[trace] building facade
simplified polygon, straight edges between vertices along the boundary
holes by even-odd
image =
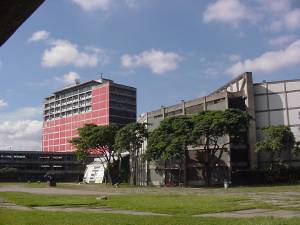
[[[254,84],[252,78],[252,73],[246,72],[226,84],[209,95],[189,101],[183,101],[175,105],[165,107],[143,114],[137,121],[147,123],[150,131],[156,128],[164,118],[179,115],[193,115],[206,110],[224,110],[228,108],[237,108],[247,112],[252,118],[247,134],[247,144],[239,145],[229,144],[227,153],[223,155],[219,164],[214,168],[213,175],[213,183],[221,183],[225,180],[231,180],[231,176],[237,171],[247,171],[255,169],[268,157],[261,154],[258,155],[255,150],[256,142],[261,139],[261,128],[270,125],[284,124],[290,126],[295,136],[297,141],[300,141],[300,134],[299,130],[300,124],[300,80],[283,81],[273,82],[266,82]],[[137,172],[138,183],[141,185],[172,185],[179,181],[178,176],[179,162],[158,162],[152,163],[140,161]],[[186,185],[199,185],[203,184],[201,159],[200,149],[204,146],[197,146],[196,148],[189,147],[186,160],[185,171]],[[147,142],[145,142],[141,150],[141,154],[146,150]],[[298,164],[298,158],[294,156],[293,161]],[[228,139],[230,137],[224,137],[224,144]]]
[[[83,173],[84,169],[80,161],[77,160],[74,153],[48,153],[37,151],[4,151],[0,150],[0,181],[21,181],[25,182],[30,181],[46,181],[45,175],[49,172],[55,174],[55,178],[59,181],[77,182],[81,180]],[[89,157],[88,161],[93,161]]]
[[[115,83],[111,80],[105,79],[93,80],[80,84],[80,83],[63,89],[54,93],[50,96],[45,98],[44,109],[43,137],[42,146],[44,152],[71,152],[75,150],[73,146],[68,142],[74,137],[78,135],[77,129],[84,126],[85,124],[106,125],[113,123],[121,126],[136,121],[136,89],[131,87]]]

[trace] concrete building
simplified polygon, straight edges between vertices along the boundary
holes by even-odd
[[[300,110],[300,80],[268,82],[253,84],[252,73],[248,72],[237,77],[212,93],[206,96],[188,101],[183,101],[175,105],[160,108],[144,114],[137,121],[147,123],[150,131],[156,128],[164,118],[179,115],[193,115],[206,110],[224,110],[228,108],[237,108],[247,111],[252,118],[247,134],[248,144],[236,146],[231,143],[228,147],[229,153],[223,155],[220,162],[213,171],[213,183],[220,183],[227,179],[231,180],[231,175],[236,171],[255,169],[265,160],[266,156],[258,155],[255,151],[255,147],[257,139],[261,138],[261,134],[260,129],[265,126],[283,124],[290,126],[296,137],[297,141],[300,141],[300,132],[299,134],[300,120],[299,116]],[[152,163],[140,161],[138,167],[137,176],[139,185],[161,185],[168,184],[172,185],[178,183],[178,176],[179,162],[160,162]],[[186,162],[186,177],[188,185],[201,185],[203,181],[201,173],[202,169],[201,158],[198,151],[204,146],[199,146],[196,148],[189,147]],[[145,141],[141,154],[145,151],[147,144]],[[299,160],[295,158],[295,163]]]
[[[87,124],[106,125],[113,123],[121,126],[136,121],[136,89],[131,87],[115,83],[111,80],[105,79],[93,80],[80,84],[78,81],[77,84],[63,89],[53,93],[51,96],[45,98],[44,109],[43,139],[42,146],[44,152],[71,152],[75,150],[73,146],[69,142],[69,140],[78,135],[77,129]]]

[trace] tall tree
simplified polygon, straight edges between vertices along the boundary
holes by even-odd
[[[136,185],[137,170],[138,166],[139,151],[146,138],[148,137],[148,133],[147,128],[145,123],[131,123],[118,130],[115,140],[115,147],[116,151],[120,153],[129,151],[130,157],[130,162],[131,160],[130,167],[130,183]]]
[[[293,154],[297,154],[299,150],[296,143],[294,135],[291,130],[290,127],[282,125],[275,126],[269,126],[262,129],[264,138],[258,142],[256,148],[257,152],[264,152],[269,153],[268,169],[271,174],[281,165],[283,164],[283,160],[282,156],[283,152],[288,152],[290,156],[289,163],[289,167],[291,164],[291,158]]]
[[[99,126],[92,124],[88,124],[83,127],[78,129],[79,137],[74,138],[69,142],[77,148],[76,152],[79,157],[83,158],[91,154],[98,155],[104,164],[105,162],[107,166],[107,174],[109,182],[113,183],[112,182],[111,169],[112,171],[114,163],[119,159],[119,155],[114,149],[114,144],[115,138],[118,128],[115,124],[112,124],[103,126]]]
[[[203,178],[208,185],[211,185],[212,169],[215,165],[219,163],[224,153],[225,152],[229,152],[229,146],[230,142],[234,140],[235,142],[245,140],[247,130],[249,123],[250,118],[246,112],[236,109],[227,109],[224,111],[205,111],[193,117],[193,126],[194,124],[193,133],[194,145],[203,147],[200,150],[201,158],[204,168],[202,171]]]
[[[180,160],[179,177],[179,181],[181,184],[182,169],[182,165],[185,164],[187,147],[191,144],[192,138],[191,134],[193,125],[191,119],[185,116],[178,116],[164,119],[160,124],[154,131],[150,133],[147,145],[147,150],[145,155],[146,159],[151,160]],[[186,179],[184,179],[184,183],[186,183]]]

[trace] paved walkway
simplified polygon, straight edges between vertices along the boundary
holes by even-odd
[[[262,217],[270,217],[283,218],[287,218],[300,217],[300,211],[280,210],[260,209],[251,209],[249,210],[245,210],[229,212],[212,213],[208,214],[195,215],[195,217],[222,217],[241,218]]]

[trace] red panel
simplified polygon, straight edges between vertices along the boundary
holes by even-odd
[[[55,139],[57,140],[54,140],[54,145],[59,145],[59,139]]]

